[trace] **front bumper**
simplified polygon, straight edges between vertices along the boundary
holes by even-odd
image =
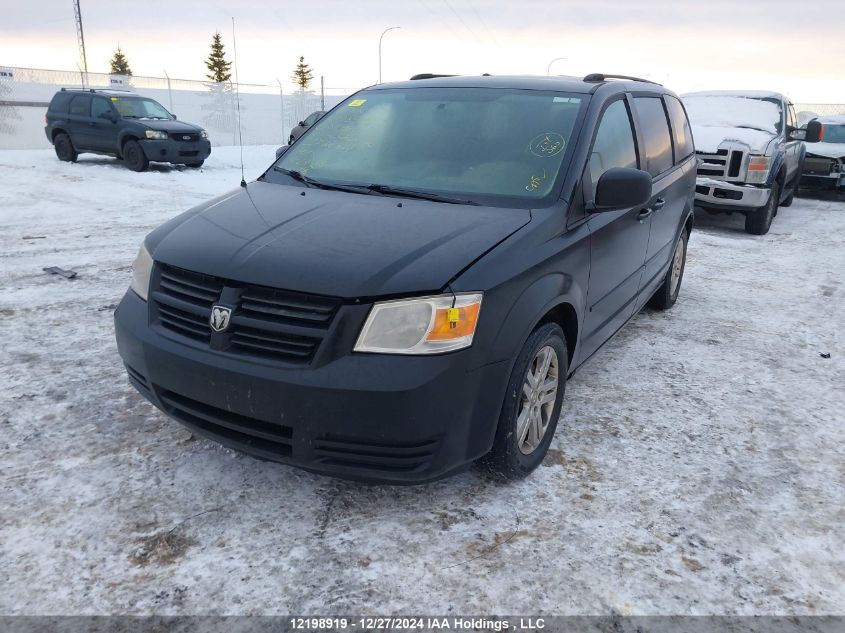
[[[194,163],[205,160],[211,153],[211,143],[206,139],[188,142],[181,142],[172,137],[166,140],[141,140],[140,144],[148,160],[176,164]]]
[[[770,188],[757,186],[731,183],[710,178],[698,177],[696,181],[696,188],[695,201],[696,205],[706,208],[746,211],[761,207],[768,203],[771,192]]]
[[[256,456],[339,477],[382,483],[423,483],[453,473],[486,453],[491,448],[510,369],[507,361],[471,369],[469,350],[434,356],[399,356],[350,353],[322,366],[287,368],[242,360],[180,342],[177,336],[165,335],[149,325],[147,304],[129,290],[114,314],[118,350],[127,367],[130,383],[156,407],[192,430],[225,445]]]

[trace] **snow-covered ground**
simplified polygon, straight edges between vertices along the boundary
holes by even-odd
[[[698,216],[680,301],[668,314],[644,311],[573,378],[550,457],[528,480],[503,486],[474,470],[426,487],[376,487],[335,480],[240,455],[193,436],[138,397],[128,384],[113,341],[112,311],[129,283],[129,264],[146,232],[179,212],[239,183],[236,148],[217,148],[202,172],[164,166],[134,174],[112,159],[83,156],[78,164],[60,164],[49,151],[0,151],[0,586],[0,614],[143,613],[435,613],[830,614],[845,610],[845,202],[800,199],[779,214],[769,235],[757,238],[742,233],[742,218]],[[247,178],[254,177],[272,160],[273,147],[245,148]],[[41,271],[54,265],[79,272],[73,281]]]

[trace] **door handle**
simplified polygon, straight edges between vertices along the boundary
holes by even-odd
[[[651,208],[655,211],[659,211],[663,208],[665,204],[665,200],[663,199],[659,198],[657,199],[656,199]]]
[[[654,210],[650,208],[643,209],[637,214],[636,219],[641,223],[646,219],[652,214]]]

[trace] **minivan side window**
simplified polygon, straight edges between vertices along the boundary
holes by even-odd
[[[674,135],[675,159],[676,164],[682,161],[694,152],[693,140],[689,123],[683,107],[678,99],[669,95],[665,95],[666,104],[672,125]]]
[[[631,168],[637,168],[637,153],[631,121],[625,101],[621,99],[612,103],[605,111],[599,124],[589,161],[589,168],[592,187],[591,199],[595,198],[596,188],[600,176],[610,169],[618,167]]]
[[[104,98],[94,98],[92,102],[91,110],[91,114],[92,118],[98,118],[100,114],[105,113],[111,112],[111,106],[109,102]]]
[[[643,136],[646,158],[647,170],[654,177],[673,167],[673,150],[669,127],[662,99],[658,96],[653,97],[635,97],[634,102]]]
[[[86,95],[76,95],[71,100],[69,110],[70,114],[81,116],[89,117],[90,98]]]

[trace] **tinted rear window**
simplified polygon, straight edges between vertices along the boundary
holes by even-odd
[[[676,163],[684,159],[694,152],[694,148],[692,136],[688,120],[685,112],[679,100],[672,96],[666,95],[666,103],[673,129],[675,144],[675,153]]]
[[[61,92],[54,95],[48,109],[53,112],[68,112],[68,103],[73,95],[71,93]]]
[[[672,145],[669,126],[661,97],[636,97],[634,101],[644,139],[647,169],[652,175],[656,176],[672,167],[673,163]]]

